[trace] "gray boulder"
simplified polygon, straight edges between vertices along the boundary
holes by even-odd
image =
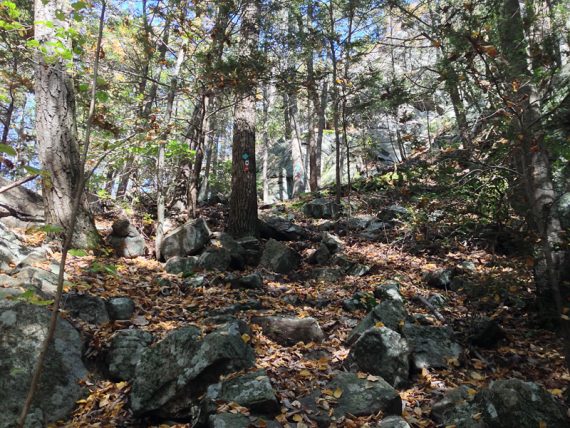
[[[369,273],[370,271],[370,267],[366,265],[357,263],[356,263],[346,270],[346,274],[352,276],[361,277]]]
[[[175,256],[170,258],[169,258],[165,265],[165,272],[176,275],[181,274],[186,277],[191,275],[198,270],[200,265],[198,256],[181,257],[179,256]]]
[[[385,300],[375,307],[351,332],[347,338],[347,344],[350,345],[356,342],[364,332],[380,323],[392,330],[399,331],[402,323],[404,323],[408,316],[405,308],[402,302],[394,300]]]
[[[398,221],[404,221],[410,219],[412,214],[408,209],[399,205],[392,205],[388,207],[383,209],[382,209],[378,215],[378,218],[382,221],[388,223],[392,223]]]
[[[311,253],[307,260],[308,264],[319,265],[323,265],[328,263],[331,257],[331,253],[329,249],[326,245],[321,243],[319,247]]]
[[[290,346],[300,342],[308,343],[311,342],[322,342],[324,335],[316,319],[310,317],[304,318],[297,318],[273,316],[268,317],[257,317],[252,320],[254,323],[260,325],[265,335],[269,337],[276,342],[284,346]]]
[[[439,289],[447,290],[452,288],[453,280],[456,274],[453,269],[441,269],[431,272],[429,272],[424,275],[424,279],[428,286]]]
[[[232,258],[230,253],[227,249],[223,248],[209,248],[200,255],[198,261],[200,267],[205,270],[210,271],[216,270],[219,271],[223,271],[227,270],[230,266]]]
[[[231,283],[232,288],[243,289],[259,289],[263,288],[263,280],[262,275],[256,272],[249,275],[244,276],[233,279]]]
[[[407,422],[406,420],[399,416],[388,416],[381,421],[378,427],[381,428],[410,428],[410,426]]]
[[[127,320],[131,318],[135,310],[135,304],[131,298],[127,297],[112,297],[107,302],[107,310],[109,315],[112,320]]]
[[[175,330],[155,345],[143,352],[139,363],[136,367],[130,398],[132,411],[137,415],[152,415],[163,418],[174,419],[191,419],[199,414],[199,399],[206,391],[208,386],[218,380],[220,376],[252,367],[255,359],[253,349],[242,340],[242,334],[246,332],[246,328],[242,323],[234,322],[225,325],[201,339],[199,328],[187,327]]]
[[[50,271],[38,267],[26,266],[19,270],[15,277],[19,282],[19,284],[25,288],[34,290],[39,295],[44,298],[54,298],[57,289],[58,275]]]
[[[449,368],[448,359],[458,359],[461,355],[462,351],[462,347],[453,340],[453,330],[449,327],[422,326],[413,324],[405,324],[402,330],[402,334],[407,340],[412,353],[412,364],[416,369],[429,368]]]
[[[314,268],[309,272],[309,276],[313,279],[320,281],[327,282],[335,282],[339,280],[343,277],[343,273],[341,269],[333,268],[319,267],[321,268]]]
[[[29,252],[22,243],[19,237],[8,229],[3,223],[0,223],[0,269],[6,271],[11,269],[11,265],[17,265]]]
[[[78,318],[86,322],[93,324],[102,324],[110,322],[110,319],[105,300],[96,296],[85,294],[70,293],[63,296],[63,308],[74,318]]]
[[[446,425],[454,425],[460,428],[484,428],[485,426],[482,420],[475,420],[472,416],[480,413],[474,401],[475,390],[465,385],[461,386],[447,391],[443,397],[432,405],[431,417],[440,424]]]
[[[374,297],[385,300],[392,300],[396,301],[403,302],[404,300],[400,292],[400,284],[396,282],[390,282],[383,284],[379,285],[374,291]]]
[[[275,239],[281,241],[295,241],[306,238],[308,236],[308,232],[300,226],[296,225],[290,220],[276,216],[271,216],[259,221],[260,236],[265,239]]]
[[[211,233],[204,219],[198,219],[193,222],[189,222],[172,231],[165,236],[161,245],[161,255],[164,261],[176,256],[184,257],[197,254],[209,243]]]
[[[271,238],[266,244],[261,260],[261,265],[271,271],[278,273],[287,274],[295,270],[299,267],[301,258],[298,253],[291,249],[286,245]]]
[[[331,254],[335,254],[343,250],[345,244],[337,236],[327,232],[323,232],[322,235],[321,243],[325,245],[329,250]]]
[[[114,380],[124,380],[128,381],[132,379],[134,375],[136,366],[140,359],[142,354],[148,347],[152,343],[153,337],[150,333],[140,330],[129,330],[120,330],[115,333],[111,341],[110,346],[106,358],[109,373]]]
[[[397,391],[381,378],[375,381],[370,381],[366,379],[360,379],[356,374],[342,372],[337,374],[334,378],[327,386],[327,388],[334,391],[338,388],[343,392],[334,409],[334,415],[340,417],[349,414],[356,416],[365,416],[377,413],[381,411],[389,415],[400,415],[402,411],[402,401]]]
[[[335,392],[340,391],[340,398],[335,395],[334,404],[330,404],[332,411],[323,409],[318,403],[323,398],[320,390],[300,399],[301,408],[316,425],[323,428],[331,426],[332,422],[331,416],[339,418],[349,415],[358,416],[366,416],[382,412],[386,415],[400,415],[402,411],[402,401],[397,391],[381,378],[374,380],[360,379],[355,373],[339,372],[334,377],[324,388]]]
[[[460,428],[534,428],[540,426],[545,426],[551,428],[564,428],[570,426],[570,421],[562,407],[553,396],[537,384],[516,379],[495,381],[475,394],[466,385],[447,392],[443,399],[432,406],[432,416],[436,421],[445,425],[454,425]],[[472,417],[479,414],[479,418]]]
[[[342,207],[338,204],[333,201],[329,201],[323,198],[319,198],[312,201],[306,203],[303,207],[303,212],[306,216],[317,219],[326,219],[335,218],[339,216],[342,211]]]
[[[257,238],[250,236],[239,238],[236,240],[237,242],[243,250],[243,257],[246,265],[253,266],[257,266],[259,263],[262,255],[262,251],[260,242]]]
[[[42,342],[46,336],[51,313],[47,308],[14,301],[0,300],[0,427],[14,427],[25,399]],[[82,397],[82,389],[77,382],[86,376],[87,372],[81,359],[82,342],[79,334],[66,320],[58,319],[54,342],[49,347],[43,372],[27,424],[29,426],[40,426],[67,418],[75,407],[75,402]]]
[[[45,221],[43,200],[41,195],[28,189],[24,186],[17,186],[7,191],[0,193],[0,221],[9,227],[26,228],[42,225]],[[1,177],[0,177],[0,188],[13,183]]]
[[[250,418],[246,416],[241,414],[227,413],[222,413],[218,414],[209,416],[208,423],[208,427],[213,428],[249,428],[251,424]]]
[[[112,247],[116,256],[119,257],[136,257],[145,255],[146,247],[144,238],[138,231],[135,226],[130,223],[128,219],[119,219],[113,223],[111,233],[107,238],[108,245]]]
[[[257,370],[208,387],[207,393],[205,399],[208,403],[210,409],[215,410],[215,402],[234,402],[249,409],[258,414],[273,415],[279,412],[279,404],[269,378],[264,370]]]
[[[494,381],[488,388],[482,390],[476,395],[475,400],[482,411],[484,420],[490,428],[533,428],[543,424],[549,428],[561,428],[570,426],[570,421],[562,407],[553,396],[537,384],[516,379]]]
[[[407,383],[409,375],[409,350],[406,340],[397,333],[385,327],[377,328],[373,327],[362,334],[362,335],[351,348],[348,359],[349,365],[361,371],[376,375],[382,376],[389,384],[395,387],[401,387]]]

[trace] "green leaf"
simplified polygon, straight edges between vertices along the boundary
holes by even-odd
[[[61,21],[65,21],[66,17],[66,16],[63,11],[59,10],[57,10],[55,14],[56,18]]]
[[[70,249],[69,252],[70,255],[77,257],[84,257],[88,255],[87,251],[86,251],[82,249]]]
[[[12,147],[8,145],[4,144],[0,144],[0,152],[5,153],[11,156],[17,156],[17,154],[16,150]]]
[[[38,226],[38,230],[45,232],[49,234],[61,233],[65,230],[61,226],[52,224],[46,224],[46,225],[39,227]]]
[[[24,165],[26,166],[23,166],[23,169],[30,174],[40,174],[41,172],[41,170],[28,165]]]
[[[40,44],[38,40],[33,39],[26,41],[26,45],[31,48],[34,48],[39,47]]]
[[[96,97],[97,101],[104,103],[104,102],[108,101],[109,97],[108,93],[104,91],[99,91],[96,93]]]
[[[78,88],[80,92],[87,92],[89,89],[89,84],[85,83],[81,83],[80,85],[79,83],[79,88]]]
[[[72,8],[77,12],[83,9],[87,8],[87,4],[83,1],[78,1],[71,4]]]

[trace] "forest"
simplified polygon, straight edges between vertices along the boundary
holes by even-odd
[[[570,426],[570,3],[566,0],[78,0],[0,0],[0,427],[360,427],[553,428]]]

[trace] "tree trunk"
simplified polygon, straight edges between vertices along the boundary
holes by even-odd
[[[525,214],[530,227],[534,230],[538,238],[535,247],[535,279],[537,298],[537,306],[543,318],[561,325],[566,345],[566,363],[570,367],[570,326],[565,312],[568,310],[565,298],[570,295],[570,256],[556,208],[556,196],[552,178],[552,172],[547,145],[545,144],[540,113],[538,92],[532,81],[532,75],[528,68],[529,60],[523,47],[527,45],[523,32],[524,26],[518,0],[504,0],[501,11],[500,36],[503,53],[509,64],[506,71],[506,84],[510,87],[520,85],[519,90],[510,92],[510,101],[516,106],[511,111],[511,131],[513,139],[519,143],[515,153],[515,160],[522,179],[522,186],[518,187],[529,209]]]
[[[56,36],[56,29],[68,29],[68,23],[57,18],[56,11],[61,10],[65,11],[69,10],[68,0],[35,0],[34,16],[35,24],[35,39],[43,46],[47,46],[49,59],[43,53],[36,56],[35,74],[36,126],[38,153],[45,174],[43,178],[43,194],[46,212],[46,222],[54,224],[62,228],[65,233],[70,232],[73,199],[82,174],[80,170],[81,162],[77,137],[75,103],[72,80],[68,74],[66,61],[55,57],[55,52],[50,52],[49,43],[54,43],[62,38]],[[87,206],[85,195],[83,195],[71,246],[78,248],[93,248],[100,244],[101,240]],[[71,40],[67,39],[62,41],[67,49],[71,50]],[[41,22],[54,22],[54,27],[49,27]]]
[[[228,224],[229,233],[236,237],[258,234],[257,196],[256,185],[255,133],[256,105],[255,93],[258,80],[254,77],[247,78],[243,76],[234,112],[233,142],[232,149],[232,186]],[[257,48],[259,36],[259,22],[260,0],[247,0],[240,29],[241,39],[240,51],[245,59],[253,56]]]

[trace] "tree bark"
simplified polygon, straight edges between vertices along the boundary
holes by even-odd
[[[242,76],[234,113],[233,141],[232,152],[232,186],[228,224],[229,233],[236,237],[258,234],[257,195],[256,186],[255,132],[256,110],[255,92],[257,85],[257,79],[253,73]],[[260,0],[249,0],[246,2],[240,30],[241,38],[240,50],[245,58],[251,58],[257,49],[259,34],[259,20]]]
[[[67,71],[66,61],[55,56],[48,46],[48,59],[45,54],[37,54],[35,69],[36,126],[38,153],[44,171],[43,182],[43,194],[46,212],[46,222],[60,226],[66,234],[71,230],[72,207],[76,189],[82,175],[76,125],[75,101],[72,81]],[[56,38],[56,28],[68,29],[68,23],[57,18],[56,10],[69,11],[69,4],[67,0],[35,0],[35,39],[44,46],[61,38]],[[71,245],[78,248],[93,248],[100,244],[101,240],[87,205],[85,195],[82,193],[80,207],[77,214],[77,223]],[[71,50],[71,40],[67,39],[63,41],[67,49]],[[55,24],[52,29],[41,22],[51,22]]]
[[[530,61],[524,48],[527,44],[523,30],[524,25],[518,0],[504,0],[502,5],[501,20],[499,24],[501,47],[508,64],[505,74],[505,84],[510,88],[520,86],[516,91],[512,90],[509,94],[511,106],[511,129],[512,139],[518,143],[515,149],[515,162],[523,182],[518,188],[527,204],[528,210],[525,214],[529,225],[538,237],[535,247],[535,265],[534,269],[537,298],[537,306],[544,319],[552,321],[561,326],[566,345],[566,363],[570,368],[570,325],[565,312],[567,308],[564,298],[570,295],[568,288],[570,281],[570,256],[556,208],[556,193],[552,178],[552,168],[542,129],[542,120],[539,109],[540,100],[528,66]]]

